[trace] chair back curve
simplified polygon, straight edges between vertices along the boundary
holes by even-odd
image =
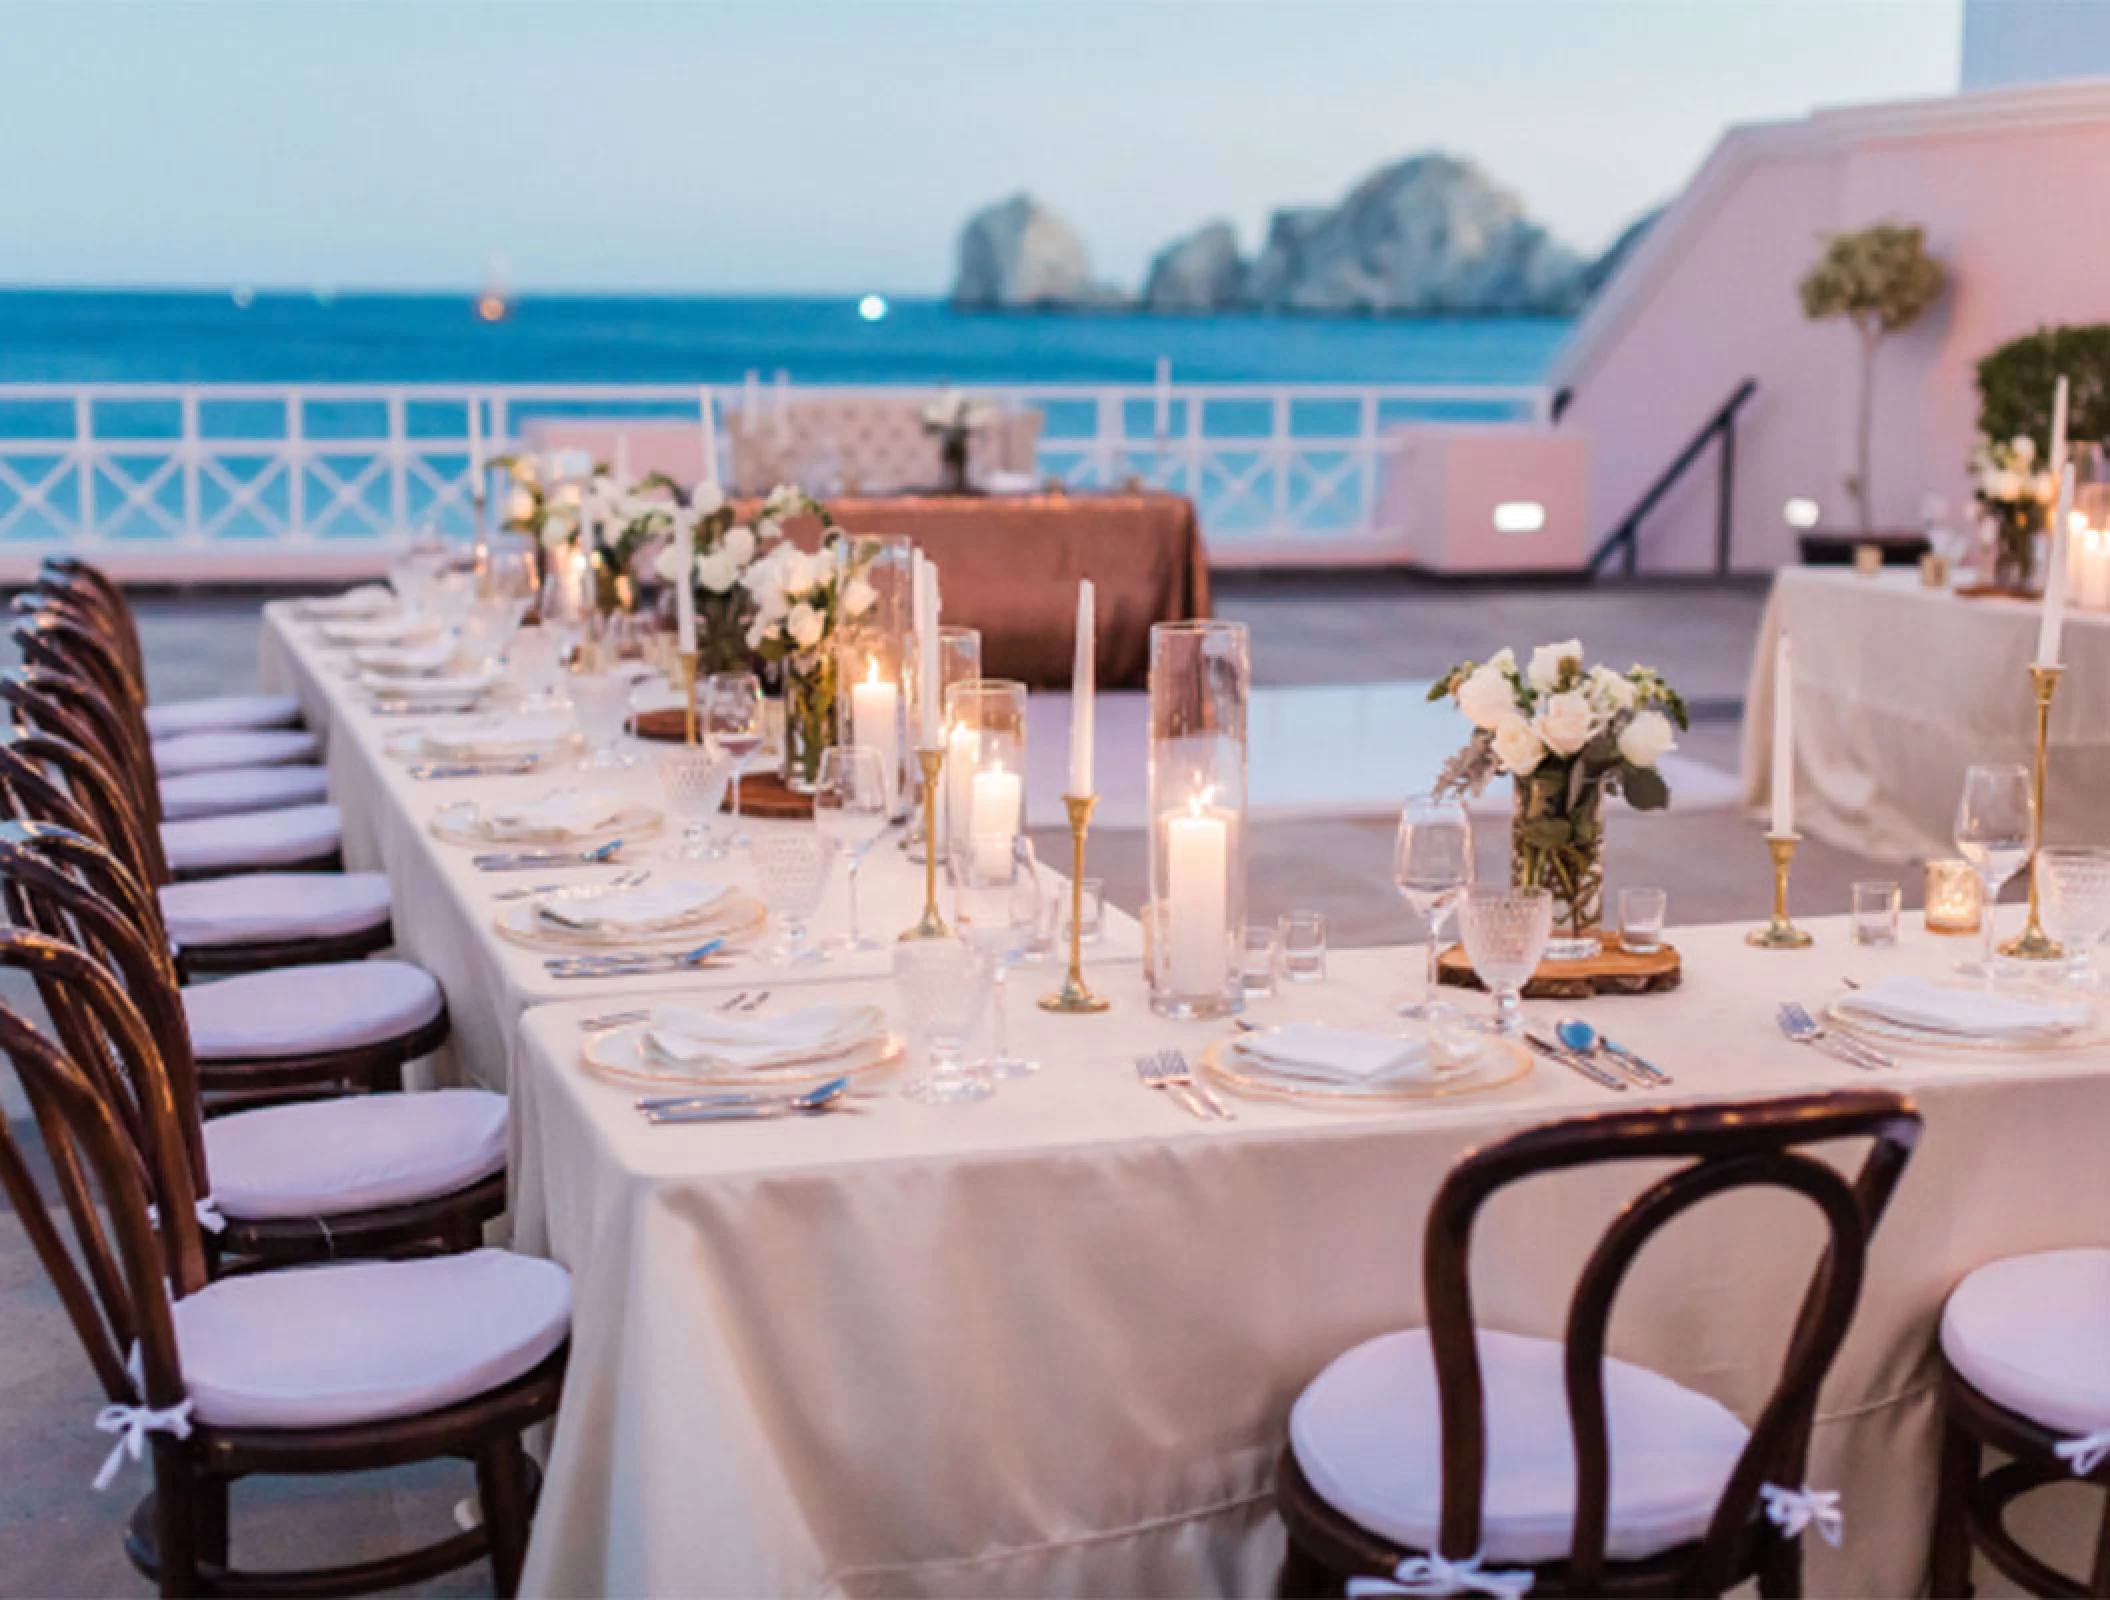
[[[1424,1287],[1442,1418],[1441,1555],[1469,1559],[1481,1549],[1486,1417],[1469,1274],[1473,1228],[1486,1200],[1513,1183],[1553,1172],[1634,1160],[1683,1162],[1628,1202],[1595,1247],[1579,1274],[1564,1332],[1565,1376],[1575,1461],[1577,1502],[1564,1588],[1579,1595],[1602,1591],[1610,1491],[1610,1457],[1603,1369],[1610,1318],[1619,1288],[1639,1252],[1671,1220],[1707,1199],[1734,1190],[1771,1187],[1804,1197],[1823,1220],[1826,1240],[1798,1310],[1780,1373],[1720,1498],[1680,1592],[1721,1593],[1735,1581],[1732,1573],[1768,1483],[1802,1487],[1816,1395],[1854,1315],[1872,1234],[1917,1143],[1920,1118],[1908,1097],[1887,1091],[1861,1090],[1573,1118],[1526,1131],[1469,1154],[1449,1175],[1430,1209],[1425,1236]],[[1851,1179],[1803,1148],[1832,1141],[1868,1140],[1860,1171]]]

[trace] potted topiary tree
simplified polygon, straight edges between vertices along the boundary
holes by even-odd
[[[1887,223],[1829,238],[1821,256],[1800,281],[1798,290],[1804,314],[1813,321],[1847,318],[1860,338],[1860,359],[1855,472],[1845,478],[1845,487],[1856,508],[1858,528],[1865,538],[1874,532],[1871,486],[1871,435],[1876,359],[1882,341],[1919,321],[1938,299],[1947,281],[1943,263],[1926,253],[1923,228]],[[1917,559],[1915,549],[1905,559]]]
[[[1977,503],[1991,524],[1993,545],[1992,586],[2026,592],[2034,582],[2037,539],[2048,529],[2053,482],[2048,469],[2052,400],[2060,376],[2070,383],[2068,438],[2077,447],[2110,439],[2110,324],[2042,328],[2001,345],[1978,363],[1976,377],[1980,403],[1978,444],[1971,464]]]

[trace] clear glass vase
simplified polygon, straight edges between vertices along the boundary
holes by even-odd
[[[1546,889],[1553,898],[1553,930],[1543,959],[1550,961],[1578,961],[1601,954],[1604,835],[1601,786],[1589,782],[1571,799],[1570,773],[1564,765],[1543,767],[1515,781],[1510,879],[1513,887]]]
[[[822,753],[836,743],[837,659],[832,651],[822,651],[809,655],[795,655],[784,659],[784,784],[798,794],[812,794],[817,786]]]

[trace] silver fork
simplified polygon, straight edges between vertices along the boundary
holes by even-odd
[[[583,1019],[580,1024],[582,1031],[600,1032],[649,1019],[651,1010],[641,1008],[600,1014]],[[737,992],[720,1003],[716,1009],[722,1012],[752,1011],[770,992],[765,990],[753,995],[746,991]]]
[[[1197,1095],[1216,1118],[1227,1121],[1236,1120],[1236,1115],[1207,1082],[1193,1073],[1182,1051],[1172,1048],[1159,1053],[1169,1074],[1167,1081]]]
[[[1175,1084],[1167,1074],[1162,1055],[1150,1055],[1137,1059],[1135,1065],[1138,1077],[1144,1086],[1163,1092],[1176,1099],[1198,1120],[1211,1120],[1210,1113],[1188,1088]]]
[[[1887,1054],[1824,1029],[1799,1002],[1782,1002],[1777,1009],[1777,1020],[1784,1035],[1794,1042],[1824,1051],[1847,1063],[1866,1070],[1875,1070],[1894,1067],[1895,1061]]]

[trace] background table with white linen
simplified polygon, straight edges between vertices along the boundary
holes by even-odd
[[[1954,855],[1953,820],[1966,766],[1983,762],[2031,762],[2034,750],[2035,704],[2027,667],[2034,656],[2040,611],[2036,603],[2000,598],[1967,598],[1921,585],[1913,571],[1864,576],[1843,568],[1785,568],[1778,574],[1764,615],[1745,702],[1742,772],[1745,802],[1762,806],[1769,792],[1776,639],[1785,627],[1793,641],[1797,829],[1834,845],[1891,861]],[[2052,708],[2046,826],[2051,841],[2099,841],[2110,834],[2110,615],[2069,611],[2063,637],[2064,673]]]
[[[540,1594],[1257,1594],[1270,1592],[1281,1545],[1269,1490],[1292,1398],[1331,1358],[1362,1339],[1422,1320],[1420,1239],[1432,1194],[1467,1149],[1555,1117],[1650,1103],[1640,1090],[1614,1095],[1553,1064],[1489,1093],[1363,1114],[1239,1100],[1235,1124],[1201,1124],[1135,1080],[1134,1057],[1172,1043],[1194,1054],[1229,1027],[1154,1018],[1135,969],[1099,973],[1114,1009],[1094,1018],[1014,1011],[1014,1034],[1044,1065],[975,1107],[928,1108],[890,1096],[820,1120],[655,1128],[579,1063],[581,1005],[529,1012],[513,1086],[515,1239],[576,1273],[574,1352],[531,1546],[525,1590]],[[1845,1548],[1809,1542],[1812,1593],[1913,1593],[1922,1576],[1936,1459],[1933,1339],[1942,1298],[1966,1271],[2009,1252],[2104,1241],[2110,1194],[2099,1131],[2110,1117],[2110,1054],[1914,1054],[1895,1073],[1867,1074],[1780,1038],[1772,1010],[1787,997],[1818,1006],[1848,978],[1944,970],[1960,947],[1912,928],[1893,951],[1851,946],[1842,919],[1821,919],[1805,952],[1753,951],[1741,926],[1682,929],[1683,989],[1571,1007],[1674,1074],[1681,1101],[1893,1083],[1912,1091],[1927,1119],[1925,1139],[1878,1237],[1858,1320],[1821,1399],[1811,1483],[1844,1490]],[[1657,1238],[1624,1289],[1612,1345],[1750,1416],[1767,1393],[1820,1239],[1811,1209],[1792,1196],[1716,1199]],[[1576,1271],[1615,1211],[1655,1173],[1625,1166],[1535,1180],[1496,1199],[1477,1232],[1476,1291],[1484,1325],[1558,1338]],[[1255,1005],[1251,1016],[1379,1024],[1418,983],[1418,951],[1335,952],[1331,979]],[[886,983],[853,982],[828,995],[898,1008]],[[1550,1023],[1564,1008],[1529,1002],[1531,1020]]]
[[[578,772],[571,757],[522,776],[419,780],[384,747],[390,739],[446,723],[446,717],[380,717],[348,674],[348,653],[331,649],[288,606],[267,606],[260,673],[269,689],[299,696],[310,726],[325,737],[332,798],[342,811],[346,865],[390,875],[396,948],[440,981],[452,1021],[450,1041],[432,1067],[434,1080],[505,1087],[518,1016],[531,1005],[586,996],[603,1012],[670,982],[699,990],[812,986],[887,973],[892,938],[919,918],[925,898],[924,868],[908,859],[892,831],[867,851],[858,885],[862,927],[882,948],[786,969],[740,951],[728,962],[678,977],[556,980],[544,966],[558,952],[508,942],[495,929],[499,893],[544,883],[593,885],[633,866],[651,868],[654,883],[686,878],[727,883],[755,897],[755,878],[743,851],[716,861],[687,863],[666,858],[679,836],[680,820],[668,815],[658,833],[627,841],[622,857],[611,865],[483,872],[471,862],[482,849],[435,838],[430,826],[436,810],[465,801],[489,804],[525,801],[566,785],[610,791],[634,805],[666,809],[652,757],[670,747],[625,740],[643,759],[627,770]],[[1085,947],[1087,969],[1140,962],[1142,929],[1135,919],[1108,906],[1101,938]],[[815,943],[839,936],[848,929],[847,863],[838,862],[810,932]],[[1015,986],[1028,996],[1053,983],[1049,965],[1021,968]],[[814,824],[747,818],[741,828],[755,834]],[[1048,867],[1051,891],[1068,882]]]

